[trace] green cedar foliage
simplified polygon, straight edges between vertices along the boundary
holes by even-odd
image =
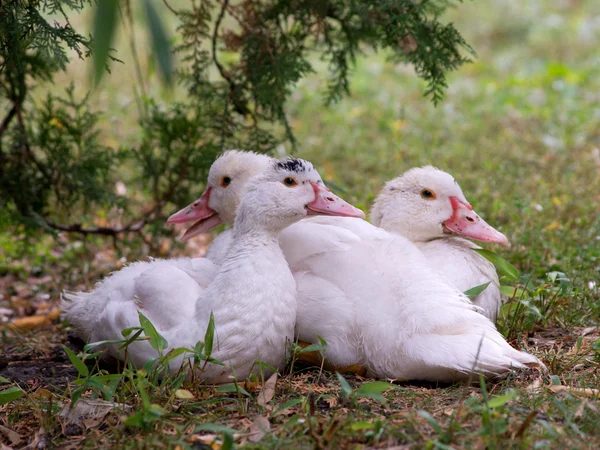
[[[163,208],[169,201],[181,206],[190,200],[185,191],[198,189],[216,155],[224,149],[236,147],[268,152],[277,144],[273,131],[280,125],[293,145],[295,141],[285,114],[285,104],[296,83],[313,69],[310,61],[316,55],[329,63],[329,76],[324,107],[349,93],[349,73],[358,55],[366,49],[385,50],[395,61],[409,63],[426,82],[426,94],[435,104],[442,98],[448,72],[457,69],[473,51],[452,25],[439,22],[439,15],[455,2],[446,0],[194,0],[182,4],[183,10],[173,9],[168,0],[144,3],[156,58],[166,81],[171,81],[171,51],[178,52],[181,61],[174,75],[175,80],[189,91],[186,103],[163,106],[148,98],[139,98],[142,139],[136,148],[111,149],[101,144],[96,127],[99,115],[88,108],[86,99],[74,99],[72,87],[64,95],[50,94],[44,101],[30,102],[30,90],[35,84],[52,82],[55,72],[66,69],[69,48],[85,59],[97,48],[95,75],[99,81],[99,69],[117,61],[108,49],[120,20],[133,20],[131,0],[98,2],[96,16],[96,43],[74,30],[69,21],[69,14],[79,14],[84,7],[97,2],[72,0],[4,0],[0,5],[0,216],[8,214],[14,222],[36,225],[49,229],[113,235],[141,229],[151,223],[158,231],[164,218]],[[113,194],[118,166],[134,167],[134,185],[142,186],[146,204],[138,204]],[[69,217],[90,217],[97,206],[111,206],[123,215],[120,227],[91,227]],[[159,5],[165,13],[178,15],[180,40],[176,48],[170,49],[157,9]],[[116,26],[102,27],[102,18],[118,17]],[[60,23],[46,19],[53,14],[63,18]],[[142,81],[140,97],[146,96]]]

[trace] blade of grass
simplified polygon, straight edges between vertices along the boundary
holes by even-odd
[[[93,21],[93,30],[94,46],[93,63],[94,67],[93,76],[95,85],[98,85],[102,78],[107,64],[110,49],[114,38],[116,27],[118,0],[104,0],[98,2],[96,11]]]
[[[144,4],[149,27],[153,50],[157,60],[160,71],[165,82],[169,86],[171,86],[174,72],[173,69],[171,49],[170,43],[166,32],[162,22],[153,4],[150,0],[145,0]]]
[[[78,372],[81,377],[86,377],[89,375],[89,371],[87,367],[83,361],[79,359],[75,353],[63,344],[63,348],[69,359]]]

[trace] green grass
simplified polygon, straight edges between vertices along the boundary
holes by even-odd
[[[384,182],[417,165],[432,164],[453,174],[478,213],[508,236],[513,247],[500,253],[520,270],[522,284],[530,279],[533,300],[526,306],[516,300],[503,314],[499,328],[517,344],[541,357],[554,376],[538,386],[532,374],[515,374],[486,384],[439,386],[399,383],[382,393],[387,403],[355,394],[369,381],[346,375],[352,394],[334,374],[297,366],[279,379],[274,398],[265,406],[258,404],[257,391],[221,393],[180,380],[154,381],[148,374],[128,372],[110,387],[118,407],[93,426],[69,426],[57,415],[60,403],[69,402],[77,385],[72,382],[41,385],[20,383],[28,394],[0,408],[6,415],[0,423],[27,437],[43,428],[47,442],[55,446],[200,448],[200,435],[214,436],[226,445],[228,433],[201,424],[216,424],[235,431],[233,441],[248,448],[461,448],[598,448],[600,444],[598,393],[584,391],[560,392],[559,386],[597,389],[600,383],[600,342],[597,327],[600,320],[600,76],[600,4],[596,1],[520,1],[467,2],[448,14],[478,53],[478,59],[451,76],[446,99],[436,108],[422,97],[423,85],[408,68],[387,63],[384,55],[368,53],[357,61],[349,97],[326,109],[323,104],[326,67],[315,61],[319,73],[301,82],[287,108],[299,144],[293,154],[313,161],[325,179],[344,190],[344,197],[367,209]],[[74,236],[57,243],[45,238],[26,248],[3,233],[0,238],[4,251],[0,271],[16,283],[6,288],[1,306],[16,302],[29,277],[55,276],[42,290],[38,285],[31,296],[49,292],[53,303],[62,288],[90,287],[99,276],[112,270],[121,255],[133,260],[145,251],[121,244],[115,254],[107,241],[91,240],[82,243]],[[116,67],[93,98],[97,108],[107,111],[102,129],[108,146],[133,144],[140,136],[127,66]],[[60,325],[27,335],[4,331],[4,354],[35,357],[66,341],[66,326]],[[247,440],[257,417],[268,417],[270,429],[257,444]],[[59,86],[78,79],[88,67],[78,62],[55,83]],[[193,253],[197,248],[165,245],[166,252]],[[189,389],[194,399],[177,399],[177,389]],[[548,279],[548,272],[563,272],[570,281]],[[161,95],[160,85],[150,76],[152,95]],[[51,392],[51,397],[36,393],[41,387]],[[88,86],[84,80],[76,88],[84,93]],[[177,90],[164,99],[182,98]],[[293,406],[279,411],[288,401]],[[76,374],[69,361],[63,361]]]

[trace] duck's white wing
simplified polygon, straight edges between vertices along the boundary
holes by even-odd
[[[280,245],[284,252],[287,261],[292,269],[297,268],[308,258],[332,251],[349,250],[353,244],[361,240],[361,235],[377,229],[361,219],[316,216],[299,222],[288,227],[280,234]]]
[[[365,362],[360,346],[362,333],[357,319],[360,295],[352,286],[353,282],[361,283],[361,279],[369,275],[361,271],[360,277],[356,277],[356,265],[346,259],[359,260],[362,252],[368,251],[366,243],[388,234],[361,219],[319,216],[303,220],[285,229],[280,236],[280,245],[296,280],[298,292],[298,309],[296,325],[296,335],[300,340],[308,342],[318,342],[318,335],[328,343],[327,358],[332,365],[342,367]]]
[[[135,287],[135,303],[138,309],[146,315],[159,331],[166,331],[180,323],[187,320],[195,315],[196,301],[201,294],[215,277],[217,270],[217,265],[204,258],[179,258],[181,259],[162,261],[146,270],[134,279]]]
[[[485,283],[490,282],[487,288],[472,301],[481,308],[481,312],[493,322],[495,322],[504,298],[500,292],[500,284],[496,270],[493,264],[471,249],[480,247],[473,242],[460,238],[446,238],[416,244],[424,254],[430,265],[441,273],[462,292]]]
[[[544,367],[542,363],[533,355],[512,348],[492,325],[490,321],[481,314],[471,311],[464,314],[462,321],[453,326],[442,327],[430,333],[421,333],[408,338],[404,345],[405,351],[409,354],[419,355],[418,359],[409,360],[409,364],[396,368],[392,365],[383,369],[382,373],[394,375],[402,372],[401,378],[410,379],[416,377],[427,380],[436,381],[451,381],[464,380],[470,378],[475,379],[480,371],[486,376],[497,376],[510,370],[532,366]]]
[[[327,359],[337,367],[360,363],[366,364],[372,375],[380,377],[435,380],[461,379],[481,369],[490,375],[539,361],[535,357],[512,349],[487,318],[477,313],[472,303],[435,270],[429,266],[423,254],[405,238],[388,233],[364,222],[340,218],[320,218],[301,222],[283,231],[280,242],[296,278],[299,292],[297,330],[300,339],[315,342],[318,334],[328,342]]]
[[[152,267],[153,262],[139,262],[133,263],[119,271],[113,273],[97,284],[94,290],[90,292],[70,292],[66,291],[61,294],[61,308],[63,312],[63,318],[70,322],[76,334],[86,342],[91,341],[98,331],[103,329],[106,323],[104,319],[107,308],[113,309],[113,303],[118,309],[123,305],[131,304],[135,312],[135,285],[134,280],[141,274]],[[130,323],[134,320],[123,315],[124,323]],[[137,318],[137,311],[134,316]],[[128,327],[125,325],[122,329]]]
[[[121,330],[139,325],[138,310],[148,317],[159,331],[164,331],[193,316],[195,312],[195,301],[214,277],[216,272],[216,267],[210,260],[182,258],[171,260],[157,260],[133,263],[103,280],[91,293],[63,293],[61,307],[64,312],[63,317],[68,320],[82,339],[89,342],[105,340],[122,339]]]

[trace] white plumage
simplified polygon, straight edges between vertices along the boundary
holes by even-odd
[[[539,362],[535,356],[518,351],[509,346],[493,325],[464,295],[433,267],[430,260],[409,240],[395,233],[390,233],[357,219],[331,218],[310,218],[293,225],[281,232],[280,243],[298,285],[298,315],[295,334],[303,341],[318,342],[317,336],[323,337],[328,343],[327,360],[338,368],[358,364],[367,366],[371,375],[380,377],[437,380],[451,380],[464,378],[479,370],[491,375]],[[226,252],[230,234],[226,232],[217,237],[216,250],[210,249],[209,255],[217,264]],[[224,208],[216,203],[211,206],[221,215]],[[455,286],[460,278],[453,278]]]
[[[91,293],[64,293],[62,304],[65,317],[86,341],[94,341],[120,339],[122,329],[139,325],[138,310],[149,318],[170,344],[166,351],[178,347],[191,347],[204,338],[212,311],[215,318],[215,346],[213,357],[224,362],[227,366],[208,364],[201,375],[205,380],[215,383],[230,382],[232,375],[241,380],[256,369],[255,362],[260,361],[277,368],[281,368],[285,360],[286,342],[293,338],[296,315],[296,285],[278,244],[278,233],[285,227],[311,213],[364,215],[325,189],[319,176],[310,163],[300,160],[271,164],[264,174],[250,182],[238,209],[228,255],[219,268],[206,259],[184,259],[133,264],[109,277]],[[147,341],[133,342],[127,349],[127,357],[139,368],[157,354]],[[171,371],[179,370],[184,359],[182,355],[170,362]],[[106,345],[111,355],[124,358],[117,345]]]
[[[479,369],[487,375],[494,375],[530,364],[540,364],[535,356],[513,349],[497,331],[491,321],[479,313],[467,298],[430,267],[425,257],[412,243],[402,236],[388,233],[363,221],[343,218],[312,218],[295,224],[282,231],[280,243],[297,281],[299,298],[296,331],[300,339],[316,343],[318,334],[328,342],[327,360],[337,367],[359,364],[365,365],[370,375],[378,377],[448,381],[466,378]],[[316,245],[310,245],[309,236],[318,236]],[[306,245],[297,245],[301,236]]]
[[[464,245],[473,245],[458,238],[430,241],[423,252],[406,237],[380,229],[359,219],[328,217],[305,219],[288,227],[281,233],[279,241],[297,284],[298,305],[295,335],[304,341],[316,342],[319,335],[328,342],[327,358],[336,368],[359,364],[366,366],[370,375],[378,377],[448,381],[466,378],[478,371],[493,375],[532,364],[541,364],[537,357],[511,348],[495,328],[461,292],[480,282],[463,288],[460,268],[454,276],[451,271],[459,265]],[[287,299],[290,280],[279,285],[277,275],[280,255],[271,241],[267,246],[270,250],[266,252],[260,237],[249,234],[238,242],[230,229],[219,236],[209,251],[209,258],[223,267],[209,288],[200,281],[195,288],[188,282],[195,277],[179,268],[190,278],[180,281],[184,292],[203,291],[196,316],[194,327],[188,321],[177,327],[171,335],[189,342],[203,338],[208,316],[198,317],[198,311],[216,307],[217,338],[228,362],[245,374],[257,357],[265,359],[261,349],[268,346],[271,358],[264,362],[282,359],[278,336],[290,337]],[[233,160],[243,156],[248,172],[238,171],[234,182],[222,183],[229,172],[223,158],[217,171],[213,166],[209,180],[210,196],[206,195],[175,215],[180,218],[190,214],[195,217],[200,209],[227,223],[236,213],[237,202],[251,175],[270,160],[259,157],[255,165],[250,165],[253,153],[234,152],[228,155]],[[283,305],[267,303],[259,306],[236,297],[243,291],[252,297],[265,294],[261,285],[272,282],[273,289],[268,295],[285,292]],[[444,245],[444,258],[452,267],[436,266],[433,260],[437,243]],[[162,291],[149,283],[147,297],[160,303]],[[226,381],[230,373],[210,373],[210,380]],[[113,333],[132,324],[121,321],[111,329]],[[75,325],[85,314],[72,312],[70,317]],[[381,214],[387,215],[394,202],[386,202]],[[459,246],[456,254],[448,255],[448,246]],[[137,294],[128,287],[123,292],[131,298]],[[100,308],[91,306],[87,311],[96,316]],[[98,327],[86,323],[79,326],[84,330]],[[207,268],[203,281],[209,280],[211,275]],[[422,249],[421,240],[409,233]],[[453,280],[451,284],[436,268]],[[176,301],[185,303],[185,294]],[[410,229],[424,231],[426,226]],[[374,216],[381,217],[374,207]],[[466,282],[473,282],[470,274]],[[490,275],[483,270],[482,277]],[[400,214],[386,216],[398,218]],[[146,357],[141,348],[138,353]]]
[[[372,223],[388,231],[400,234],[415,243],[425,256],[430,266],[440,272],[462,292],[479,285],[490,282],[487,288],[472,301],[481,308],[482,313],[495,323],[503,298],[499,289],[499,281],[494,265],[471,249],[481,247],[462,237],[509,245],[506,237],[491,227],[473,211],[458,184],[450,174],[428,166],[412,169],[387,183],[375,200],[371,213]]]
[[[114,273],[98,284],[93,292],[65,292],[61,295],[62,300],[61,306],[67,318],[80,338],[86,341],[93,342],[110,339],[122,338],[120,331],[132,325],[125,325],[138,320],[137,310],[140,309],[161,332],[177,324],[184,317],[191,317],[195,311],[195,302],[198,297],[214,278],[218,267],[209,260],[202,258],[178,258],[169,260],[158,259],[145,262],[135,262]],[[159,303],[165,298],[169,299],[168,307],[160,309]]]

